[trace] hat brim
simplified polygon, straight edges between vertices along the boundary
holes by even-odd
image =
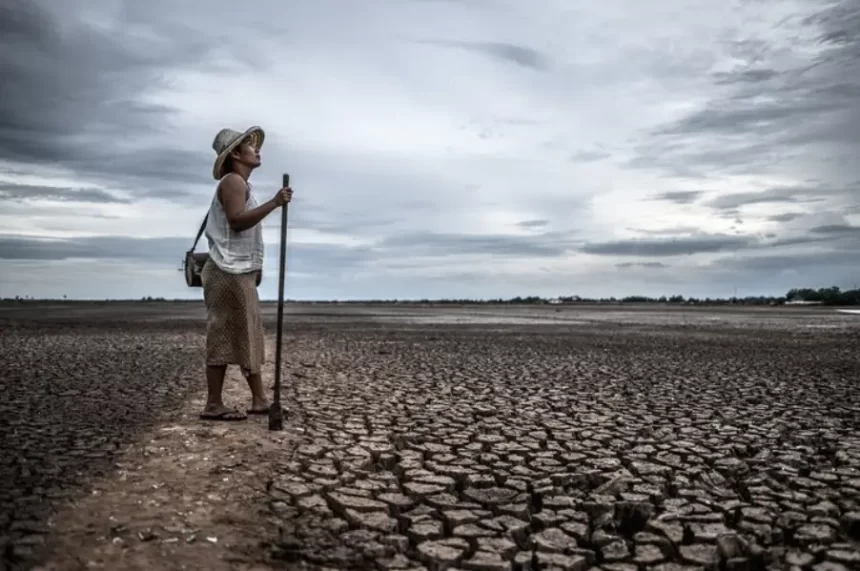
[[[242,142],[251,136],[255,149],[260,150],[263,145],[265,138],[265,134],[262,128],[258,126],[252,126],[239,136],[218,155],[213,166],[213,176],[215,180],[220,180],[225,174],[222,172],[224,163],[229,154],[239,146]]]

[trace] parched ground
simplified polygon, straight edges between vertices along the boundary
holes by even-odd
[[[672,325],[665,314],[638,314],[620,319],[585,312],[574,325],[466,325],[428,329],[334,329],[305,338],[300,345],[311,361],[295,390],[306,430],[295,461],[271,486],[272,509],[283,518],[280,557],[336,568],[429,569],[585,569],[597,565],[609,570],[704,568],[753,569],[776,563],[833,570],[860,566],[860,409],[856,322],[784,316],[774,320],[741,314],[677,314]]]
[[[47,524],[56,507],[85,491],[89,482],[114,472],[116,457],[138,434],[154,426],[160,414],[174,413],[193,389],[200,386],[199,379],[188,374],[193,366],[202,364],[197,334],[186,328],[130,328],[119,312],[113,311],[112,320],[64,318],[47,308],[29,307],[23,310],[0,309],[0,483],[0,570],[10,566],[27,568],[34,555],[42,549],[50,529]]]
[[[293,413],[282,443],[274,440],[262,421],[241,427],[242,446],[231,448],[244,462],[217,460],[258,491],[241,496],[246,518],[258,514],[256,527],[235,523],[248,534],[216,559],[228,568],[432,569],[604,569],[608,571],[793,568],[839,571],[860,567],[860,358],[860,318],[822,310],[576,309],[337,307],[290,307],[285,352],[290,364],[287,403]],[[171,418],[196,435],[195,428],[188,403],[199,397],[199,381],[189,372],[199,366],[201,333],[198,312],[181,307],[123,315],[135,325],[116,326],[114,338],[103,332],[105,314],[90,310],[90,348],[56,328],[35,333],[48,324],[28,320],[30,334],[3,329],[0,365],[18,375],[1,379],[3,416],[1,478],[14,484],[0,495],[0,520],[6,557],[19,557],[64,531],[44,526],[54,506],[80,500],[78,487],[98,476],[101,489],[117,490],[116,457],[163,430]],[[166,530],[155,521],[144,533],[106,539],[117,554],[143,553],[141,545],[220,545],[224,541],[187,543],[187,530]],[[231,487],[219,476],[198,476],[218,501]],[[155,568],[210,568],[174,553]],[[84,312],[65,311],[61,320],[84,321]],[[149,357],[153,345],[161,347],[162,365]],[[63,509],[50,521],[71,522]],[[73,374],[63,369],[62,360],[78,365]],[[101,503],[86,500],[94,514]],[[247,456],[254,442],[262,451]]]
[[[45,570],[122,569],[253,569],[255,562],[266,559],[266,542],[276,531],[265,518],[265,485],[270,473],[291,450],[291,432],[269,433],[265,417],[253,417],[246,423],[203,423],[197,418],[205,396],[203,361],[205,321],[198,305],[162,306],[146,304],[72,304],[57,306],[38,305],[0,307],[0,528],[0,571],[37,568]],[[245,408],[249,400],[246,385],[234,370],[225,390],[229,404]],[[273,352],[270,348],[264,375],[272,379]]]

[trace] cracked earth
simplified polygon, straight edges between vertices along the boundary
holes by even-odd
[[[625,327],[484,329],[334,332],[294,341],[303,358],[291,394],[306,432],[292,464],[269,484],[271,510],[283,521],[277,558],[328,568],[509,570],[602,568],[608,571],[707,569],[809,568],[834,571],[860,567],[860,412],[856,390],[859,367],[850,347],[858,340],[854,331],[825,334],[775,328],[765,332],[723,325],[709,329],[695,327],[642,331],[648,325]]]
[[[289,444],[246,463],[259,466],[246,479],[260,491],[243,495],[242,506],[218,505],[219,512],[264,513],[243,537],[240,529],[220,529],[218,537],[242,547],[241,564],[258,569],[588,570],[633,571],[796,569],[831,571],[860,568],[860,400],[858,396],[860,319],[817,311],[684,310],[389,308],[291,308],[285,341]],[[2,355],[17,382],[4,385],[5,445],[28,442],[25,453],[5,456],[0,465],[11,484],[1,494],[4,552],[21,566],[33,546],[54,544],[50,536],[83,537],[82,531],[46,529],[46,516],[90,478],[114,479],[110,467],[133,433],[160,434],[165,430],[149,419],[155,406],[169,417],[179,401],[194,402],[200,390],[188,365],[203,345],[197,313],[167,307],[146,315],[117,317],[109,340],[103,318],[68,317],[75,327],[41,334],[39,318],[30,314],[5,340],[21,351]],[[149,569],[195,568],[193,552],[160,560],[131,534],[115,550],[118,562],[147,553]],[[206,481],[206,494],[229,499],[232,488]],[[146,524],[158,538],[170,533],[158,527],[158,514],[148,513]],[[246,440],[266,427],[258,422],[236,431]],[[217,569],[235,568],[236,554],[222,553]],[[86,371],[101,372],[102,385],[82,382]],[[36,407],[39,394],[53,394],[53,407]],[[218,458],[217,442],[231,442],[223,437],[206,441],[212,456]],[[108,349],[113,356],[109,368],[96,357]],[[166,345],[182,349],[160,354],[148,348]],[[72,376],[53,364],[59,360],[78,374]],[[54,522],[74,521],[67,508]],[[50,359],[41,359],[40,347],[54,351]]]

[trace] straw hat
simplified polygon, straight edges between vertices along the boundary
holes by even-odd
[[[264,132],[260,126],[253,126],[245,131],[241,132],[226,128],[221,130],[215,137],[212,146],[217,155],[213,169],[213,175],[216,180],[220,180],[223,175],[222,171],[224,162],[230,153],[244,140],[248,137],[251,137],[252,143],[258,151],[262,146],[265,138]]]

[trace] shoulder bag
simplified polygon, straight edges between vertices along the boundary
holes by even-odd
[[[208,217],[208,212],[203,221],[192,246],[186,253],[184,263],[184,268],[185,280],[188,287],[202,287],[202,273],[203,267],[209,258],[209,252],[193,253],[204,231]]]
[[[210,257],[208,252],[195,253],[194,251],[204,231],[208,217],[208,212],[202,222],[192,246],[186,253],[183,265],[184,267],[185,280],[188,287],[202,287],[202,275],[203,267]],[[262,278],[262,269],[256,272],[255,280],[256,286],[260,285]]]

